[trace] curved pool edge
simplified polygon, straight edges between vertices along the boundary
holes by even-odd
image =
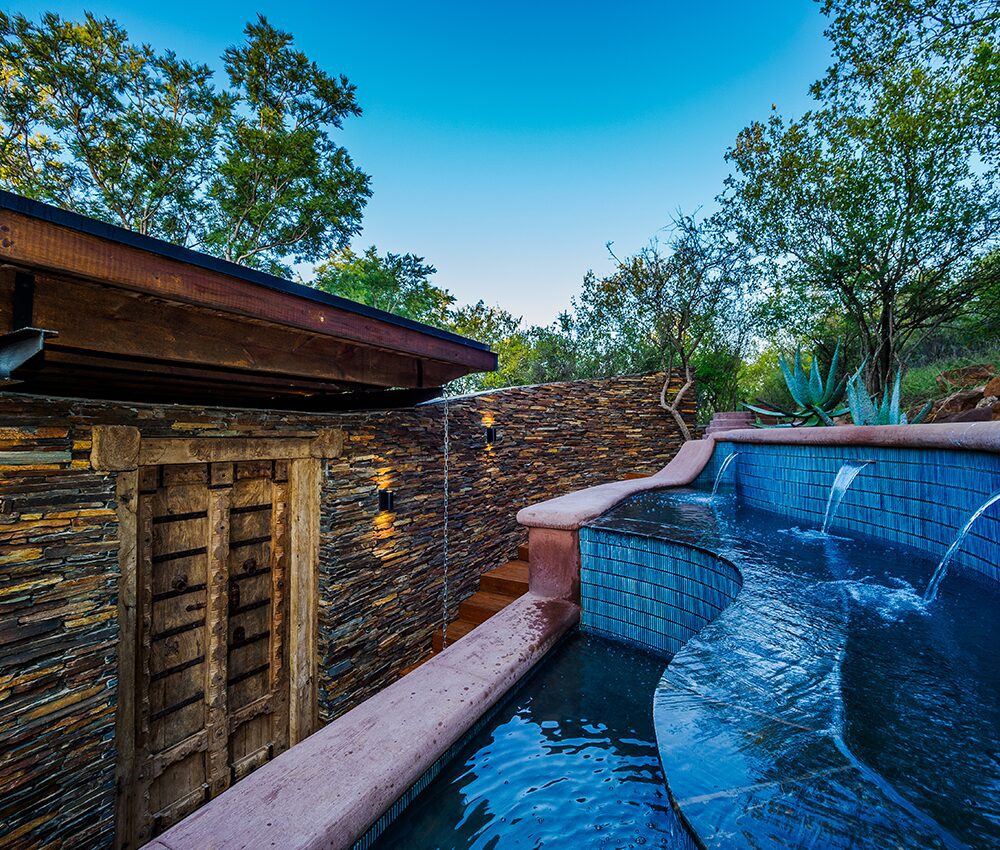
[[[791,447],[796,451],[842,456],[841,462],[860,450],[871,448],[882,451],[887,471],[893,468],[892,459],[900,457],[896,450],[930,466],[953,452],[987,455],[1000,455],[1000,422],[932,425],[859,427],[855,426],[803,429],[746,429],[722,433],[685,444],[672,463],[650,478],[610,483],[554,499],[523,509],[518,516],[519,523],[528,527],[533,562],[538,541],[539,564],[533,566],[540,574],[539,585],[550,583],[577,600],[581,598],[581,535],[582,530],[603,514],[638,493],[673,489],[693,483],[700,475],[714,472],[713,458],[716,447],[728,445],[734,452]],[[660,746],[660,760],[672,806],[699,847],[706,844],[673,791],[671,773]],[[952,517],[931,515],[931,520],[947,533]],[[714,621],[713,617],[686,638],[684,643]],[[965,459],[949,461],[954,466],[967,464]],[[988,572],[978,569],[976,577],[990,577]],[[833,478],[822,477],[827,491]],[[728,605],[717,613],[716,617],[737,599],[735,595]],[[581,599],[585,619],[587,599]],[[676,540],[675,545],[695,547]],[[668,674],[673,657],[663,673]],[[887,540],[906,543],[890,536]],[[998,569],[993,566],[994,580]],[[967,463],[982,463],[971,459]]]
[[[601,599],[600,585],[582,580],[581,628],[607,638],[624,642],[650,652],[669,656],[659,683],[650,697],[658,758],[664,779],[664,785],[672,809],[698,850],[707,850],[707,845],[675,792],[664,753],[657,713],[657,697],[673,661],[687,643],[737,602],[743,590],[744,578],[742,571],[736,563],[708,547],[664,535],[616,529],[603,529],[596,523],[581,528],[581,578],[595,579],[595,574],[588,575],[588,547],[607,547],[615,545],[587,539],[592,534],[607,534],[635,538],[646,542],[638,556],[644,560],[642,577],[618,578],[616,582],[621,588],[605,595],[627,594],[627,598],[619,603],[629,606],[632,616],[626,615],[627,621],[603,617],[598,612],[602,606],[616,604],[614,599]],[[725,566],[732,574],[734,581],[728,592],[706,585],[701,586],[700,603],[707,603],[706,595],[710,593],[717,604],[713,607],[689,605],[690,610],[658,626],[656,617],[641,618],[641,600],[659,596],[658,604],[662,604],[665,588],[653,579],[658,571],[649,562],[659,558],[676,558],[678,549]],[[621,559],[610,561],[620,570],[624,563]],[[690,559],[683,559],[697,570],[700,565]],[[593,563],[598,565],[602,553],[597,551]],[[619,554],[631,548],[622,544]],[[678,574],[671,573],[675,582]]]

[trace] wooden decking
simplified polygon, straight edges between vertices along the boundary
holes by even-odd
[[[528,564],[529,554],[527,544],[519,546],[517,558],[481,575],[479,590],[460,604],[457,618],[447,625],[447,645],[453,644],[528,591]],[[445,648],[445,634],[443,628],[439,628],[433,635],[431,652],[403,671],[403,676]]]

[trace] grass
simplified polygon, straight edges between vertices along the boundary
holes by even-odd
[[[982,380],[952,385],[943,392],[936,382],[936,377],[943,372],[967,366],[989,363],[994,365],[1000,374],[1000,350],[993,350],[974,356],[959,357],[939,360],[919,367],[913,367],[904,373],[901,383],[901,400],[904,407],[911,407],[923,404],[928,400],[940,398],[959,390],[981,385]]]

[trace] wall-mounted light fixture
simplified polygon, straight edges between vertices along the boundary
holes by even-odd
[[[378,488],[378,508],[380,512],[388,512],[394,510],[394,491],[387,488]]]
[[[493,445],[497,440],[497,429],[493,424],[485,426],[485,441],[487,446]]]

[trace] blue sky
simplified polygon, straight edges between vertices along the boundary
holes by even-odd
[[[436,281],[466,303],[481,299],[503,306],[532,323],[548,323],[570,302],[588,268],[609,269],[605,242],[614,241],[616,253],[635,251],[668,222],[673,210],[710,206],[727,173],[723,152],[746,122],[767,116],[773,102],[786,114],[808,108],[807,87],[827,66],[830,52],[822,36],[824,21],[814,0],[623,3],[308,3],[295,0],[251,6],[226,0],[138,4],[112,0],[20,4],[6,7],[33,17],[45,9],[76,17],[85,9],[120,20],[135,38],[215,66],[224,48],[240,40],[244,22],[259,11],[296,36],[296,44],[328,70],[346,74],[357,85],[364,116],[349,121],[339,139],[372,179],[373,192],[356,246],[422,254],[439,269]]]

